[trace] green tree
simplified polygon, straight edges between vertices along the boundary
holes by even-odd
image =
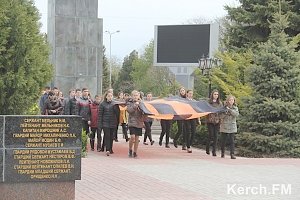
[[[134,60],[138,59],[138,52],[135,50],[133,50],[130,54],[130,55],[125,57],[123,63],[122,67],[119,74],[118,79],[114,85],[113,86],[114,90],[117,91],[131,92],[134,88],[134,87],[133,81],[130,75],[133,69],[133,64]]]
[[[272,24],[270,22],[271,33],[267,42],[260,44],[254,57],[254,64],[249,70],[250,75],[249,80],[254,90],[254,95],[245,102],[245,108],[242,113],[242,119],[240,125],[242,133],[238,135],[238,141],[240,154],[248,156],[277,156],[300,157],[300,112],[299,101],[300,69],[299,51],[296,51],[297,45],[284,31],[287,26],[287,18],[279,14],[275,14]]]
[[[109,64],[108,60],[106,56],[106,49],[103,45],[103,67],[102,82],[102,88],[103,94],[109,87]]]
[[[234,7],[226,6],[225,8],[228,12],[228,22],[226,26],[226,31],[224,37],[224,41],[227,49],[244,50],[256,48],[259,42],[264,42],[267,40],[270,33],[270,29],[268,20],[272,18],[273,14],[278,11],[278,0],[270,0],[266,1],[256,0],[240,0],[240,6]],[[300,33],[300,0],[294,0],[286,1],[282,0],[281,3],[282,11],[289,16],[289,27],[287,27],[285,31],[290,36],[295,36]]]
[[[240,99],[251,95],[252,90],[250,86],[245,79],[246,79],[246,69],[251,65],[253,55],[249,52],[245,53],[232,53],[226,52],[219,55],[223,62],[222,67],[213,69],[212,77],[212,81],[213,85],[216,85],[223,94],[223,97],[230,94],[236,97],[239,104],[241,103]]]
[[[16,0],[10,1],[4,0],[0,0],[0,83],[0,114],[22,114],[28,109],[32,107],[39,97],[41,89],[51,80],[53,72],[52,66],[49,63],[49,48],[45,38],[39,31],[40,25],[38,21],[39,19],[39,14],[32,0]]]
[[[157,67],[153,66],[153,59],[154,41],[152,40],[146,46],[142,55],[136,59],[133,63],[133,69],[130,74],[134,83],[135,89],[141,90],[144,92],[152,92],[156,96],[166,96],[171,93],[173,93],[174,85],[178,85],[174,81],[174,77],[169,71],[167,67]]]

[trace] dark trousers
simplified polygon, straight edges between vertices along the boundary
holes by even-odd
[[[234,153],[234,137],[235,133],[221,133],[221,142],[220,140],[221,146],[221,151],[223,155],[225,152],[225,146],[226,140],[229,136],[230,146],[230,154],[233,155]]]
[[[109,128],[103,127],[104,135],[104,144],[105,142],[106,151],[112,151],[113,143],[113,139],[115,131],[115,128]]]
[[[211,142],[212,140],[212,153],[215,154],[216,152],[217,140],[219,132],[220,126],[219,124],[207,123],[208,132],[206,144],[206,151],[209,152],[209,150]]]
[[[160,139],[158,140],[162,141],[164,136],[165,134],[166,136],[166,145],[170,144],[169,143],[169,139],[171,124],[172,121],[170,120],[163,120],[163,118],[161,121],[161,125],[162,131],[160,135]]]
[[[114,131],[113,138],[113,140],[118,140],[118,125]]]
[[[90,142],[92,150],[93,148],[94,150],[94,146],[95,136],[97,132],[97,150],[101,148],[101,141],[102,139],[101,134],[102,130],[95,127],[91,127]]]
[[[185,134],[184,121],[182,120],[177,120],[177,124],[178,130],[175,136],[174,137],[174,141],[177,142],[177,141],[182,134],[183,140],[183,144],[181,145],[185,146],[186,142],[185,144]]]
[[[188,120],[185,120],[185,129],[186,131],[185,136],[185,140],[187,148],[190,148],[191,147],[193,143],[194,137],[196,130],[196,120],[198,119],[192,119]]]
[[[125,139],[128,139],[128,125],[125,123],[121,123],[122,128],[122,132]]]
[[[151,128],[153,122],[151,121],[145,121],[144,123],[145,127],[144,140],[145,143],[147,139],[147,137],[148,137],[151,143],[152,139]]]
[[[83,128],[82,126],[83,130],[84,131],[85,131],[88,136],[89,132],[89,126],[88,121],[82,120]]]

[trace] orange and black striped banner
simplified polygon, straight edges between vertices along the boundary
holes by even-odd
[[[191,119],[198,118],[208,115],[209,113],[213,113],[220,112],[224,110],[223,108],[217,109],[211,106],[208,102],[203,100],[199,101],[193,101],[178,97],[168,97],[170,98],[159,99],[151,101],[143,101],[140,105],[140,109],[146,114],[150,117],[156,119],[179,120]]]

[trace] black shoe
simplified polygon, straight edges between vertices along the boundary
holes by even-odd
[[[128,156],[130,157],[134,156],[131,154],[133,154],[132,150],[129,150]]]
[[[214,152],[212,152],[212,156],[216,156],[216,153]]]
[[[110,154],[114,154],[113,150],[110,150]]]
[[[92,151],[94,151],[93,147],[91,150]]]
[[[225,154],[223,153],[221,153],[221,158],[225,158]]]
[[[231,159],[235,159],[237,158],[233,155],[235,154],[231,154]]]
[[[162,145],[162,141],[160,139],[159,144],[161,147]]]
[[[133,152],[133,157],[136,158],[137,157],[137,153],[135,152]]]
[[[144,145],[148,145],[148,143],[144,142],[143,143]]]
[[[129,138],[127,138],[126,141],[127,143],[129,140]]]
[[[186,150],[186,146],[182,146],[182,150]]]
[[[153,145],[155,141],[152,140],[151,143],[151,145]]]
[[[168,144],[164,146],[167,148],[171,148],[170,147]]]
[[[178,148],[177,141],[175,140],[173,140],[174,147],[177,148]]]
[[[119,142],[118,139],[113,140],[116,142]]]
[[[210,155],[209,148],[209,146],[206,146],[206,154],[209,155]]]
[[[101,152],[101,149],[97,149],[97,152]]]

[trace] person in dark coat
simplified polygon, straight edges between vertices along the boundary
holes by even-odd
[[[48,95],[48,98],[45,103],[44,108],[43,115],[62,115],[63,113],[63,106],[57,95],[56,96],[51,90]]]
[[[197,118],[195,119],[188,119],[184,121],[185,131],[185,140],[187,148],[187,151],[188,153],[192,153],[192,151],[191,147],[193,143],[194,137],[196,133],[196,127],[198,123],[198,119]],[[191,90],[187,90],[186,95],[186,99],[190,101],[196,101],[193,98],[193,91]]]
[[[208,115],[206,119],[208,131],[206,146],[206,154],[210,155],[210,147],[211,141],[213,141],[212,146],[212,155],[215,156],[216,156],[216,152],[217,140],[219,132],[220,126],[220,120],[219,113],[212,113]],[[208,103],[212,106],[216,108],[221,108],[223,105],[220,99],[218,90],[214,90],[211,94]]]
[[[78,108],[77,101],[75,97],[75,89],[71,89],[69,92],[69,98],[67,98],[65,102],[64,113],[66,115],[77,115],[78,113]]]
[[[91,116],[91,120],[90,129],[91,127],[90,142],[91,150],[94,151],[95,136],[97,133],[97,151],[100,152],[101,148],[101,139],[102,141],[101,132],[102,130],[98,128],[99,107],[101,101],[101,97],[99,95],[95,95],[95,99],[91,105],[90,103]]]
[[[47,99],[48,99],[48,95],[51,90],[51,88],[47,86],[48,87],[45,87],[43,95],[40,97],[39,106],[41,115],[42,113],[43,115],[44,110],[44,106]]]
[[[78,111],[78,115],[82,117],[83,126],[83,130],[85,131],[88,136],[89,132],[89,128],[91,115],[90,106],[89,106],[91,102],[88,97],[89,91],[87,88],[83,88],[82,91],[82,97],[78,100],[77,101]]]
[[[183,140],[181,141],[183,141],[182,146],[182,150],[186,150],[185,133],[184,120],[177,120],[177,124],[178,130],[175,136],[174,135],[173,143],[176,148],[178,147],[178,142],[177,142],[180,136],[182,135]],[[186,98],[186,91],[184,87],[181,87],[179,90],[179,97],[184,98]]]
[[[154,140],[152,139],[151,128],[153,121],[153,119],[148,117],[146,117],[144,123],[145,127],[144,140],[143,144],[146,145],[148,145],[148,143],[146,143],[147,139],[147,137],[149,138],[151,146],[152,145],[154,144]],[[146,101],[151,101],[152,99],[152,93],[149,92],[146,97]]]
[[[104,141],[106,149],[106,155],[109,156],[113,151],[112,149],[115,130],[118,125],[119,115],[120,112],[119,107],[114,101],[113,98],[113,93],[108,91],[104,96],[102,103],[101,103],[99,108],[98,125],[99,123],[98,128],[103,130],[104,132]]]

